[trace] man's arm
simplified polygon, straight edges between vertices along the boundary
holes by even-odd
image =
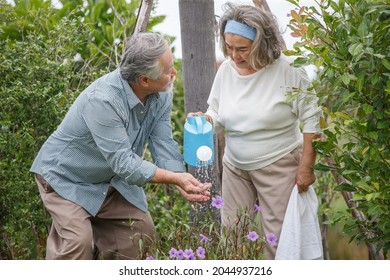
[[[204,202],[210,199],[210,194],[209,190],[212,186],[211,183],[201,183],[197,180],[189,173],[178,173],[158,168],[155,174],[150,181],[152,183],[156,183],[169,184],[176,185],[181,194],[189,201],[196,202]]]

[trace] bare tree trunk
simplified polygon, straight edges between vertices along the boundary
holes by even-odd
[[[323,251],[323,259],[326,260],[330,260],[329,245],[328,236],[329,228],[327,224],[324,222],[328,221],[328,216],[325,214],[323,214],[321,218],[322,223],[321,228],[321,235]],[[322,199],[321,204],[322,204],[326,203],[325,199]]]
[[[216,70],[215,42],[214,25],[215,27],[214,0],[179,0],[180,23],[183,64],[183,70],[185,101],[185,109],[186,113],[200,111],[205,112],[207,108],[207,101],[213,82]],[[214,221],[219,223],[218,213],[214,212],[210,206],[210,202],[202,204],[193,204],[191,208],[191,218],[194,223],[203,221],[211,216]],[[194,175],[197,179],[209,180],[213,183],[212,194],[219,193],[219,181],[215,177],[215,165],[203,170],[193,167],[189,167],[189,172]],[[214,158],[216,158],[215,153],[217,149],[214,149]]]
[[[215,39],[214,28],[215,24],[214,11],[214,1],[206,0],[179,0],[180,21],[183,64],[184,85],[185,99],[185,106],[186,112],[205,111],[207,108],[207,101],[214,78],[216,70],[215,43]]]
[[[265,11],[272,13],[266,0],[253,0],[254,5],[260,8]],[[283,50],[287,50],[287,47],[285,42],[281,34],[280,33],[280,37],[282,45]]]
[[[137,17],[137,20],[133,33],[145,32],[147,29],[148,22],[153,5],[153,0],[142,0]]]

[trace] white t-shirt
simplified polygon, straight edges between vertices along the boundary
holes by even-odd
[[[216,129],[221,125],[226,129],[226,144],[224,156],[227,161],[238,168],[245,170],[255,170],[266,166],[281,158],[303,143],[302,133],[314,133],[319,131],[319,119],[322,110],[317,106],[317,98],[313,91],[307,92],[311,85],[306,72],[303,68],[292,67],[286,56],[282,56],[272,64],[250,75],[240,75],[233,67],[230,59],[223,62],[217,72],[208,101],[209,108],[206,113],[212,117]],[[286,94],[294,89],[302,89],[303,93],[289,100]]]

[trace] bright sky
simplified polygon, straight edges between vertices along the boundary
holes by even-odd
[[[180,0],[154,0],[157,4],[156,11],[156,15],[166,15],[165,20],[160,24],[154,27],[153,31],[157,31],[177,38],[173,43],[175,47],[175,55],[178,59],[182,57],[182,53],[180,33],[179,1]],[[267,3],[273,13],[277,18],[281,32],[289,50],[296,41],[297,40],[290,36],[290,30],[287,26],[290,19],[287,15],[291,10],[295,8],[293,5],[286,0],[267,0]],[[231,2],[241,4],[248,4],[253,5],[253,0],[214,0],[214,11],[216,15],[222,15],[222,10],[221,8],[225,2]],[[217,59],[224,59],[218,44],[216,41],[216,55]],[[312,0],[300,0],[300,5],[313,5],[316,3]],[[52,0],[53,5],[59,5],[59,0]],[[14,0],[5,0],[11,4]]]
[[[172,36],[176,36],[176,40],[172,43],[175,47],[175,57],[182,57],[181,41],[180,34],[179,0],[158,0],[158,4],[156,10],[156,14],[161,15],[166,15],[164,22],[156,26],[153,30]],[[290,36],[290,31],[287,25],[289,21],[287,15],[291,10],[295,8],[293,5],[285,0],[268,0],[267,2],[272,12],[277,18],[280,28],[287,46],[290,50],[295,41],[294,38]],[[225,0],[214,0],[214,11],[216,15],[221,15],[222,11],[221,7],[225,3],[229,1]],[[253,5],[253,0],[230,0],[229,2],[244,4],[249,4]],[[216,46],[216,55],[218,59],[223,57],[218,44]],[[309,0],[301,1],[300,4],[313,5],[315,1]]]

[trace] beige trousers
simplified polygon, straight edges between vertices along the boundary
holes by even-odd
[[[301,148],[297,148],[279,160],[272,164],[261,169],[250,171],[244,171],[233,166],[224,159],[223,164],[222,187],[222,196],[224,203],[221,213],[222,225],[229,228],[236,227],[240,218],[238,216],[245,212],[253,216],[256,202],[262,207],[260,218],[261,217],[262,232],[264,239],[267,234],[272,233],[279,238],[290,195],[295,183],[295,178],[301,155]],[[266,259],[274,259],[277,246],[272,247],[267,242],[264,254]]]
[[[50,214],[52,218],[52,224],[47,242],[46,255],[46,259],[93,259],[95,253],[94,248],[98,249],[100,257],[104,259],[145,259],[145,255],[156,235],[155,227],[149,212],[144,213],[125,200],[114,188],[110,187],[106,198],[96,217],[94,217],[78,205],[59,196],[38,174],[35,179],[38,186],[42,200],[47,210]],[[144,243],[140,249],[140,242]]]

